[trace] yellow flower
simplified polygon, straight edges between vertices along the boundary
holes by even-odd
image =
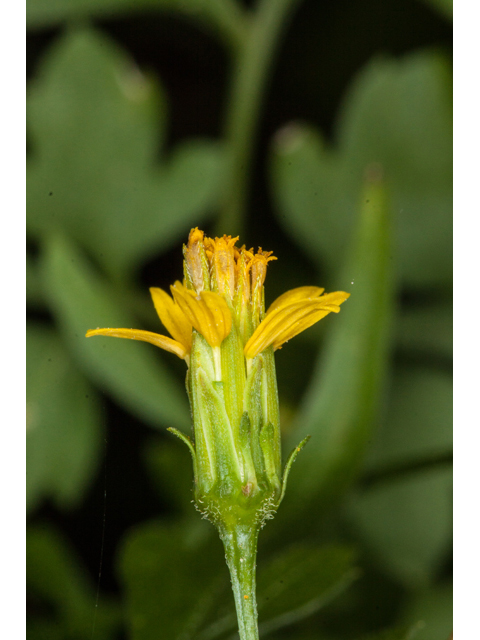
[[[150,288],[155,308],[162,323],[172,337],[147,331],[122,328],[106,328],[87,331],[86,337],[97,335],[118,337],[149,342],[186,360],[188,365],[192,346],[193,331],[203,336],[215,353],[215,360],[219,361],[219,350],[222,343],[229,334],[234,323],[242,340],[244,355],[248,370],[254,358],[272,345],[274,350],[281,348],[283,344],[321,319],[331,312],[339,313],[341,304],[351,295],[345,292],[323,293],[323,289],[313,286],[300,287],[284,293],[273,302],[265,314],[264,309],[264,284],[268,262],[276,259],[270,252],[236,247],[237,238],[226,236],[213,239],[205,237],[203,232],[196,228],[190,232],[188,243],[184,248],[184,285],[178,281],[171,287],[172,297],[160,288]]]
[[[264,283],[269,262],[276,259],[271,252],[235,246],[238,239],[228,236],[212,239],[197,228],[191,230],[184,252],[184,280],[171,286],[171,295],[159,288],[150,289],[155,308],[162,323],[171,337],[143,330],[106,328],[88,331],[86,336],[103,335],[149,342],[184,359],[188,365],[186,385],[191,411],[193,439],[173,428],[169,428],[189,447],[193,463],[195,505],[218,529],[226,550],[238,611],[242,611],[247,600],[253,615],[256,610],[254,590],[250,588],[254,574],[256,542],[258,532],[268,518],[272,518],[284,496],[289,472],[298,453],[309,440],[307,436],[291,452],[282,471],[280,414],[274,357],[274,351],[331,312],[337,313],[349,294],[344,292],[325,294],[323,289],[315,286],[305,286],[288,291],[276,299],[265,313]],[[247,591],[240,589],[239,577],[250,585]]]
[[[244,348],[245,358],[251,359],[271,345],[277,350],[286,342],[314,324],[331,312],[339,313],[340,305],[350,296],[346,292],[337,292],[321,296],[323,288],[305,286],[291,290],[277,298],[270,306],[264,318],[247,342]]]
[[[195,500],[198,508],[224,532],[235,521],[257,529],[276,510],[284,495],[287,477],[295,456],[308,439],[304,439],[289,457],[282,477],[280,417],[274,358],[274,351],[331,312],[337,313],[349,294],[344,292],[325,294],[323,289],[315,286],[300,287],[284,293],[273,302],[265,314],[264,283],[269,262],[276,259],[271,252],[236,247],[237,238],[229,236],[212,239],[196,228],[191,230],[184,252],[184,281],[170,286],[171,295],[159,288],[150,289],[155,308],[163,325],[171,337],[143,330],[106,328],[88,331],[86,336],[103,335],[149,342],[184,359],[188,366],[186,381],[192,417],[193,441],[174,429],[170,429],[186,443],[192,455],[195,480]]]

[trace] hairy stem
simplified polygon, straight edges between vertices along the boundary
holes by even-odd
[[[240,640],[259,640],[255,581],[258,528],[249,524],[243,525],[235,525],[230,528],[222,527],[219,532],[224,545],[227,563],[230,573],[238,620]]]

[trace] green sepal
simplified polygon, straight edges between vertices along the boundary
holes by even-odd
[[[209,445],[213,446],[215,451],[216,465],[215,471],[217,475],[219,484],[218,489],[222,494],[231,492],[241,481],[242,471],[231,426],[223,401],[205,372],[202,368],[198,367],[196,374],[196,381],[195,385],[197,393],[196,403],[200,414],[195,417],[195,428],[197,432],[197,418],[200,417],[202,427],[209,426],[205,432],[205,439],[210,439]]]
[[[276,455],[275,430],[273,423],[269,422],[263,426],[260,432],[259,440],[264,459],[267,478],[270,486],[280,491],[280,479],[277,472]]]
[[[192,347],[190,359],[190,367],[188,372],[191,386],[193,383],[192,377],[193,379],[198,366],[201,366],[211,381],[215,380],[215,367],[212,347],[207,342],[203,336],[194,329],[192,331]]]
[[[285,465],[282,482],[282,489],[278,505],[281,503],[285,494],[287,484],[287,480],[292,466],[298,454],[303,448],[312,436],[308,435],[293,449],[289,456]]]
[[[195,443],[198,479],[197,488],[202,493],[208,492],[213,486],[217,480],[216,465],[216,452],[213,443],[213,437],[212,428],[209,420],[205,418],[201,409],[201,396],[198,386],[198,372],[200,368],[214,379],[214,370],[212,350],[204,338],[197,332],[193,331],[191,359],[187,377],[187,385],[191,406]]]
[[[271,434],[270,447],[273,457],[277,477],[281,478],[281,439],[279,409],[278,395],[275,366],[273,347],[269,347],[262,354],[263,363],[261,396],[262,400],[262,426],[271,423],[273,430]]]
[[[189,437],[184,434],[180,431],[172,427],[170,427],[166,430],[174,434],[181,440],[186,444],[189,449],[192,456],[193,465],[194,469],[194,476],[196,481],[197,475],[197,470],[196,455],[194,446]]]
[[[224,402],[224,385],[223,381],[220,381],[212,380],[211,383],[214,390],[218,395],[223,402]]]
[[[235,437],[237,437],[240,424],[244,410],[244,401],[245,375],[245,360],[243,354],[243,345],[241,341],[235,321],[233,321],[229,335],[223,341],[221,347],[221,362],[223,386],[223,395],[225,407],[231,423]]]
[[[249,416],[247,412],[244,412],[241,419],[239,429],[239,440],[241,453],[243,458],[245,475],[245,483],[252,483],[255,488],[258,484],[254,462],[252,454],[251,439],[251,425]]]
[[[245,410],[248,414],[250,422],[251,444],[253,459],[257,476],[264,475],[265,469],[262,450],[260,445],[259,438],[260,429],[264,423],[262,405],[263,356],[257,356],[254,360],[252,367],[247,378],[244,394],[244,406]]]
[[[184,279],[186,284],[186,288],[194,290],[194,287],[192,279],[189,272],[187,268],[186,262],[184,259],[183,264]],[[185,256],[185,247],[184,245],[183,252]]]
[[[261,396],[261,377],[263,366],[263,356],[257,356],[253,361],[251,368],[247,377],[244,393],[244,406],[249,415],[251,422],[260,422],[261,420],[262,409]]]
[[[190,380],[189,373],[188,369],[186,374],[185,381],[185,386],[187,394],[189,400],[189,404],[190,408],[193,406],[192,399],[192,394]]]
[[[217,477],[216,452],[212,442],[213,438],[212,427],[208,418],[204,416],[204,412],[200,408],[199,392],[197,388],[197,384],[192,384],[193,415],[196,453],[197,460],[198,482],[197,488],[203,492],[207,492],[212,488],[216,481]]]

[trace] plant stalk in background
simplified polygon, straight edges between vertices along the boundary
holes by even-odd
[[[161,321],[172,337],[141,330],[104,328],[87,332],[87,337],[98,335],[118,337],[149,342],[184,359],[188,366],[187,387],[193,420],[194,442],[176,429],[170,429],[188,445],[193,460],[196,506],[217,528],[224,545],[234,594],[241,640],[255,640],[258,636],[255,578],[256,554],[258,532],[268,518],[272,518],[284,496],[288,474],[295,457],[307,441],[307,437],[293,450],[282,474],[279,409],[274,357],[274,351],[331,312],[337,313],[349,294],[342,292],[326,294],[320,287],[308,286],[290,290],[275,300],[265,314],[264,301],[264,284],[268,263],[275,259],[270,252],[236,247],[237,238],[229,236],[212,239],[196,228],[190,232],[188,243],[184,248],[184,281],[175,283],[171,288],[172,297],[158,287],[150,289],[154,304]]]
[[[228,229],[232,232],[242,234],[245,220],[253,151],[255,146],[258,123],[272,62],[282,33],[288,19],[300,0],[261,0],[245,22],[246,26],[240,39],[235,40],[237,45],[234,50],[232,78],[225,125],[225,135],[229,152],[223,200],[217,225],[219,229]]]

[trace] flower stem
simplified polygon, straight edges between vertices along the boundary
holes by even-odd
[[[230,527],[222,526],[219,531],[225,550],[227,563],[230,573],[237,614],[240,640],[258,640],[258,621],[256,599],[255,575],[256,571],[256,557],[258,533],[258,527],[251,524],[237,524]]]

